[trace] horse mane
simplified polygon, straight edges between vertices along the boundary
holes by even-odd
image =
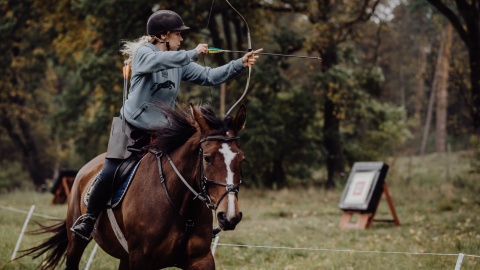
[[[163,111],[169,121],[169,124],[154,132],[154,142],[151,146],[156,149],[165,153],[170,153],[181,146],[197,132],[197,126],[191,114],[187,109],[181,108],[174,109],[166,107],[162,107]],[[229,115],[223,118],[217,117],[213,111],[212,107],[208,104],[196,106],[211,130],[208,135],[213,135],[226,134],[230,125],[232,117]]]

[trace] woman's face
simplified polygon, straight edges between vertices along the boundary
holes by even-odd
[[[167,38],[166,41],[169,42],[170,50],[173,51],[177,51],[180,47],[183,40],[182,36],[180,31],[173,31],[175,32],[170,32],[170,33]]]

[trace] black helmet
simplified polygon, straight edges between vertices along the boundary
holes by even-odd
[[[147,35],[155,35],[161,32],[170,31],[180,31],[184,30],[189,29],[184,23],[181,17],[176,13],[172,11],[166,10],[159,10],[152,14],[149,18],[147,22]]]

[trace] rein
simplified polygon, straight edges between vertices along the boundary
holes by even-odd
[[[206,204],[207,208],[216,211],[220,203],[226,195],[233,192],[238,197],[239,187],[242,181],[236,184],[229,184],[209,179],[205,175],[203,165],[201,165],[203,153],[201,146],[202,143],[208,141],[214,141],[229,142],[238,140],[240,138],[238,137],[208,136],[201,139],[199,143],[199,166],[198,182],[201,189],[198,193],[185,179],[181,174],[171,158],[168,154],[165,154],[166,157],[176,174],[187,188],[194,194],[194,199],[199,199]],[[167,196],[169,202],[173,209],[183,216],[179,210],[175,205],[168,192],[164,175],[161,163],[161,158],[163,153],[150,148],[148,151],[156,156],[161,184]],[[213,204],[208,192],[208,186],[209,184],[223,186],[227,189],[220,197],[217,203]]]

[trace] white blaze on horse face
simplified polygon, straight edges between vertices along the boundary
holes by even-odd
[[[229,185],[233,185],[233,180],[234,174],[231,169],[231,163],[237,154],[233,152],[227,143],[223,143],[222,148],[218,151],[224,155],[224,161],[226,166],[227,172],[227,176],[226,183]],[[235,195],[231,191],[228,195],[228,203],[227,220],[229,220],[235,216]]]

